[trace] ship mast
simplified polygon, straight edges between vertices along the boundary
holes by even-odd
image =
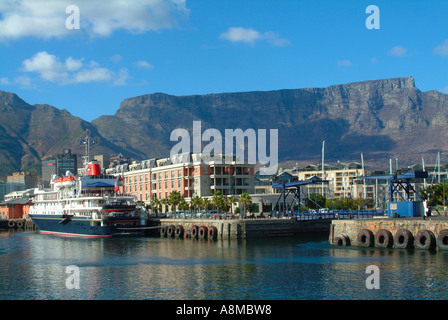
[[[93,141],[90,136],[90,132],[87,128],[86,132],[85,139],[80,142],[85,145],[85,154],[83,157],[84,161],[83,162],[84,168],[86,168],[88,163],[89,163],[90,145],[98,143],[97,139],[93,139]]]

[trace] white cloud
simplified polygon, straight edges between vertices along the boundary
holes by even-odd
[[[0,78],[0,84],[3,85],[10,85],[11,83],[9,79],[5,77],[1,77],[3,78]]]
[[[153,66],[149,63],[148,62],[143,60],[138,60],[140,61],[136,61],[135,64],[136,66],[144,69],[151,70],[153,69]]]
[[[279,34],[269,31],[262,33],[258,31],[251,28],[234,27],[230,27],[226,32],[221,33],[220,38],[221,39],[227,40],[231,42],[240,42],[247,43],[251,45],[254,45],[256,41],[265,40],[272,45],[277,46],[284,46],[290,44],[289,40],[280,37]]]
[[[87,64],[83,63],[83,58],[79,59],[75,59],[71,57],[67,58],[63,64],[58,57],[45,51],[40,51],[30,58],[23,61],[23,66],[22,71],[28,73],[37,73],[42,80],[57,83],[63,85],[79,83],[100,82],[110,82],[116,85],[124,85],[128,77],[127,69],[123,68],[117,74],[111,70],[100,66],[96,61],[91,61]]]
[[[408,50],[407,48],[400,46],[396,46],[389,50],[388,55],[393,56],[401,57],[406,55]]]
[[[28,36],[43,38],[55,38],[85,32],[94,37],[111,35],[114,31],[121,30],[136,33],[142,33],[153,30],[176,27],[180,20],[188,18],[189,10],[186,6],[185,0],[141,0],[133,1],[111,0],[106,2],[102,0],[76,1],[80,14],[80,30],[70,30],[66,28],[66,20],[71,15],[66,13],[66,7],[74,4],[72,0],[1,0],[0,5],[1,18],[0,23],[0,40],[17,39]]]
[[[336,63],[340,66],[345,66],[343,67],[351,66],[352,64],[350,60],[340,60]]]
[[[436,47],[435,46],[434,50],[433,50],[436,55],[444,56],[448,56],[448,39],[446,40]]]

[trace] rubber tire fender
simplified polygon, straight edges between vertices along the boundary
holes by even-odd
[[[439,249],[444,250],[448,250],[448,230],[445,229],[445,230],[440,231],[437,238],[437,244],[439,248]]]
[[[413,247],[414,245],[414,237],[412,233],[409,230],[405,229],[400,229],[395,233],[394,238],[394,248],[401,249],[408,249]]]
[[[163,238],[167,236],[167,226],[162,226],[160,229],[160,236]]]
[[[380,248],[388,248],[392,247],[394,238],[393,237],[392,233],[388,230],[386,229],[381,229],[377,231],[375,235],[375,247]]]
[[[190,231],[191,237],[193,239],[197,239],[198,237],[198,231],[199,227],[195,225],[193,226],[192,227]]]
[[[217,235],[218,231],[216,227],[214,226],[212,226],[208,228],[207,236],[209,240],[217,240]]]
[[[374,244],[374,235],[372,231],[368,229],[363,229],[358,233],[357,240],[358,246],[365,247],[372,247]]]
[[[169,225],[167,228],[167,237],[172,238],[174,237],[175,227],[174,225]]]
[[[436,240],[435,236],[433,232],[429,230],[420,230],[417,235],[415,239],[415,246],[417,249],[426,250],[433,250],[436,246]]]
[[[175,229],[174,234],[176,238],[182,238],[184,235],[184,229],[182,225],[177,225]]]
[[[198,237],[201,239],[207,239],[207,235],[208,229],[206,226],[201,226],[198,231]]]
[[[343,234],[340,234],[334,239],[334,243],[339,246],[350,246],[351,244],[350,239],[347,235]]]

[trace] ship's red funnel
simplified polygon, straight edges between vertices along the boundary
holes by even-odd
[[[101,175],[101,168],[99,163],[95,161],[91,162],[90,161],[87,165],[87,173],[86,173],[88,176],[93,175]]]

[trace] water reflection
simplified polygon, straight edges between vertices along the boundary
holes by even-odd
[[[118,239],[88,239],[63,237],[24,232],[14,234],[0,233],[0,299],[227,299],[434,299],[446,299],[448,295],[446,287],[448,252],[440,252],[433,254],[428,252],[382,249],[341,248],[329,246],[325,238],[299,238],[210,242],[206,241],[146,238]],[[367,265],[378,265],[380,272],[380,290],[370,290],[365,287]],[[66,268],[69,264],[80,267],[80,290],[70,290],[65,287],[67,277]]]

